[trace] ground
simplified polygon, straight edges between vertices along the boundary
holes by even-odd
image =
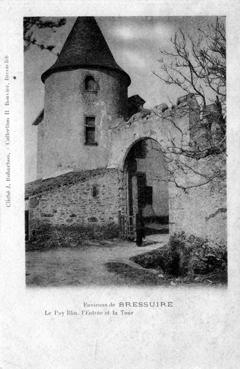
[[[137,247],[135,243],[118,239],[111,240],[84,240],[78,241],[70,239],[64,247],[58,246],[58,242],[53,248],[35,249],[26,252],[26,282],[28,286],[120,286],[179,286],[200,284],[205,285],[226,286],[227,282],[227,271],[223,268],[214,269],[206,274],[189,273],[180,275],[162,269],[168,257],[168,251],[169,247],[167,234],[154,234],[156,235],[147,236],[142,247]]]
[[[145,241],[144,247],[138,248],[134,242],[120,240],[108,241],[88,241],[84,246],[71,248],[60,248],[42,251],[28,251],[26,254],[26,283],[30,286],[40,286],[93,285],[161,285],[165,284],[162,278],[159,278],[157,272],[145,269],[130,261],[129,258],[148,251],[151,251],[165,245],[168,241],[168,234],[156,235],[148,236]]]

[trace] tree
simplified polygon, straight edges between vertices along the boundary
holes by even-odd
[[[210,24],[207,29],[198,29],[197,34],[189,35],[180,30],[177,32],[171,40],[171,50],[160,50],[161,57],[160,61],[160,72],[154,74],[167,85],[179,88],[192,97],[196,98],[196,103],[192,109],[195,110],[196,122],[196,130],[190,141],[186,144],[182,130],[170,116],[169,120],[181,134],[182,139],[177,144],[174,138],[171,139],[164,153],[166,160],[169,165],[170,176],[177,186],[185,190],[189,188],[201,186],[216,180],[225,180],[226,174],[225,162],[226,160],[226,46],[225,25],[224,20],[217,18],[215,24]],[[200,179],[194,184],[185,185],[180,185],[176,179],[176,172],[180,172],[184,175],[191,173]],[[182,100],[178,99],[178,104],[181,104]],[[187,113],[182,108],[182,114]]]
[[[53,18],[37,17],[26,17],[24,18],[23,27],[24,47],[24,51],[27,51],[30,46],[34,45],[38,47],[43,50],[47,50],[55,54],[55,55],[59,55],[58,54],[54,52],[55,45],[49,44],[51,45],[47,45],[46,43],[40,41],[37,36],[37,31],[44,28],[48,28],[52,30],[52,32],[56,32],[56,29],[63,26],[66,22],[66,18],[55,18],[53,21]]]
[[[171,40],[173,51],[159,50],[163,58],[160,59],[162,74],[154,73],[163,81],[169,85],[174,85],[179,87],[187,93],[194,93],[200,101],[200,106],[206,106],[212,95],[217,95],[220,103],[225,106],[226,98],[226,47],[225,24],[217,18],[215,24],[210,24],[206,30],[198,29],[198,33],[193,36],[187,35],[180,29]]]

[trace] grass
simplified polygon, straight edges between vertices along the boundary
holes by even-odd
[[[89,226],[64,226],[66,225],[58,226],[52,226],[48,224],[44,224],[35,231],[33,236],[30,240],[26,242],[26,251],[36,251],[34,250],[42,251],[59,248],[72,247],[83,247],[86,245],[86,241],[92,240],[96,240],[100,242],[104,240],[111,240],[119,236],[119,230],[117,225],[111,223],[103,226],[97,225],[91,227]]]
[[[199,238],[192,235],[188,237],[183,233],[178,233],[170,237],[170,240],[168,245],[162,248],[143,254],[131,258],[131,260],[137,263],[143,267],[158,270],[159,272],[166,280],[171,281],[175,284],[189,283],[218,284],[227,284],[227,251],[225,245],[215,245],[211,243],[206,239]]]
[[[111,272],[115,273],[122,277],[126,280],[129,281],[129,285],[139,285],[150,286],[159,285],[170,284],[166,281],[161,279],[156,275],[146,270],[140,270],[133,268],[127,264],[114,262],[109,262],[105,264],[105,265],[108,271]]]

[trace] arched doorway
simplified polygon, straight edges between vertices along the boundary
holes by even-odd
[[[165,159],[159,143],[155,140],[151,138],[141,138],[132,145],[128,151],[124,163],[124,179],[125,203],[124,218],[122,222],[123,237],[130,239],[135,239],[136,229],[136,216],[140,214],[145,225],[146,234],[167,233],[168,231],[169,208],[168,181],[168,174]]]

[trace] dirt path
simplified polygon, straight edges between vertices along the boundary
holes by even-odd
[[[149,251],[164,245],[168,240],[168,235],[160,235],[148,236],[146,242],[147,246],[140,248],[134,244],[136,243],[118,240],[114,242],[106,241],[103,243],[93,242],[85,247],[77,248],[71,248],[57,249],[45,251],[30,251],[26,253],[26,277],[27,285],[36,286],[52,286],[75,285],[131,285],[142,284],[144,279],[143,272],[139,271],[123,274],[108,271],[106,264],[115,260],[123,260],[135,255]]]

